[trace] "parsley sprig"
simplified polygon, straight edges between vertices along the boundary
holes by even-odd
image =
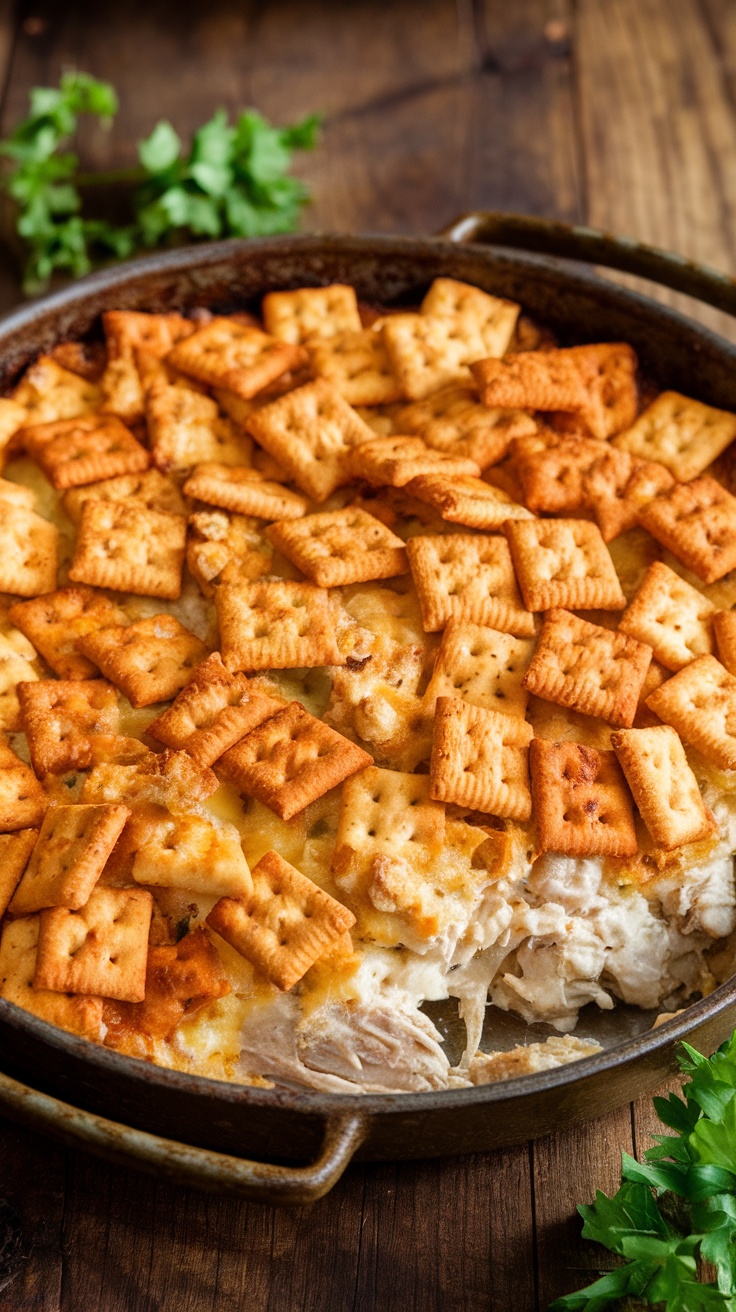
[[[657,1305],[669,1312],[700,1312],[716,1308],[736,1312],[736,1033],[709,1060],[686,1043],[679,1067],[690,1077],[679,1095],[653,1099],[660,1122],[675,1133],[659,1135],[640,1163],[626,1153],[622,1153],[622,1186],[611,1198],[599,1191],[593,1204],[578,1209],[584,1221],[582,1236],[602,1244],[626,1261],[583,1290],[554,1301],[549,1312],[599,1312],[629,1298],[628,1307]],[[699,1260],[715,1267],[716,1282],[705,1282],[698,1279]]]
[[[10,162],[2,184],[17,208],[15,227],[24,251],[24,290],[41,291],[56,270],[76,277],[88,272],[97,262],[130,256],[135,250],[203,238],[270,235],[293,230],[310,192],[290,171],[293,151],[314,148],[320,121],[315,114],[290,127],[276,128],[254,110],[243,111],[232,126],[221,109],[195,133],[188,153],[170,122],[160,121],[138,148],[140,168],[108,174],[80,175],[78,155],[64,148],[76,132],[80,115],[88,114],[110,124],[119,106],[114,88],[84,73],[65,73],[58,88],[35,88],[31,93],[29,115],[0,146],[0,151]],[[120,224],[84,214],[82,193],[89,184],[103,187],[110,182],[134,184],[129,222]]]

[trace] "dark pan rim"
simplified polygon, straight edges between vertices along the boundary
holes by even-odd
[[[224,1103],[272,1107],[323,1117],[349,1109],[373,1115],[401,1112],[423,1112],[515,1101],[529,1094],[557,1090],[670,1049],[700,1027],[736,1007],[736,976],[658,1027],[627,1038],[595,1054],[552,1069],[472,1087],[421,1092],[371,1093],[331,1093],[281,1084],[265,1089],[178,1071],[117,1052],[61,1029],[0,998],[0,1021],[82,1061],[87,1067],[132,1078],[144,1087],[155,1084]],[[497,263],[562,271],[571,283],[631,308],[652,311],[677,328],[695,332],[703,344],[736,361],[736,345],[678,311],[645,295],[557,257],[536,255],[521,249],[472,242],[460,248],[457,243],[440,237],[415,237],[380,234],[340,235],[316,232],[280,237],[225,240],[154,254],[98,271],[58,291],[13,311],[0,320],[0,351],[5,337],[37,325],[48,314],[82,305],[88,298],[115,291],[146,275],[187,273],[221,263],[243,251],[308,250],[316,245],[323,252],[366,253],[435,257],[439,254],[456,259],[461,249],[491,258]],[[624,248],[632,243],[611,241]]]

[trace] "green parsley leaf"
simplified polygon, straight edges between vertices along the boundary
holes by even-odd
[[[138,144],[138,155],[142,166],[149,172],[161,172],[170,168],[178,160],[181,150],[181,141],[174,129],[167,121],[160,121],[153,130],[149,137]]]

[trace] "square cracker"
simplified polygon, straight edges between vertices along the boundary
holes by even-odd
[[[39,677],[37,671],[28,655],[21,653],[9,638],[0,633],[0,731],[13,733],[22,731],[22,721],[17,689],[20,682],[35,681]]]
[[[715,649],[713,624],[717,609],[711,601],[662,562],[656,560],[649,567],[636,593],[619,621],[619,631],[646,643],[652,648],[655,659],[672,671],[678,671],[700,655],[713,653]]]
[[[279,580],[271,582],[224,584],[217,591],[216,604],[224,664],[231,670],[251,670],[312,667],[345,663],[335,637],[335,616],[328,592],[311,584]]]
[[[26,452],[38,463],[56,490],[62,490],[95,482],[119,475],[138,473],[147,469],[150,463],[149,453],[117,417],[112,415],[88,414],[71,419],[36,425],[23,429],[22,438]]]
[[[176,483],[153,467],[139,474],[123,475],[78,488],[70,489],[62,497],[64,509],[71,520],[77,525],[80,521],[84,504],[90,500],[126,501],[150,510],[186,515],[186,508]]]
[[[290,479],[315,501],[323,501],[339,486],[349,481],[351,475],[347,465],[347,456],[352,448],[374,436],[372,432],[330,382],[318,379],[261,408],[248,421],[249,430],[258,442],[284,469]]]
[[[528,753],[534,730],[525,720],[496,712],[453,697],[441,696],[437,701],[430,769],[431,795],[434,799],[467,807],[504,818],[527,822],[531,816],[531,796],[529,786]]]
[[[172,706],[147,726],[147,733],[170,748],[183,749],[203,765],[209,766],[250,731],[282,708],[283,703],[259,689],[242,673],[232,674],[223,663],[218,651],[209,656],[198,666],[189,682],[177,696]]]
[[[624,608],[626,601],[612,559],[596,525],[584,520],[572,519],[542,520],[508,520],[503,527],[509,544],[516,574],[525,603],[530,612],[553,608],[618,610]]]
[[[486,355],[500,357],[504,355],[510,345],[520,311],[520,306],[514,302],[491,295],[472,285],[450,278],[440,277],[435,279],[420,305],[423,314],[470,321],[479,329]]]
[[[156,702],[170,699],[183,687],[207,651],[206,645],[171,615],[161,613],[122,627],[108,627],[78,640],[79,648],[115,686],[122,691],[134,707],[146,706]]]
[[[386,485],[400,488],[420,474],[435,472],[443,472],[448,475],[476,474],[480,471],[476,463],[466,457],[457,457],[450,453],[431,450],[419,437],[395,435],[381,438],[374,438],[362,444],[350,454],[348,461],[351,474],[377,485]]]
[[[186,521],[182,516],[149,510],[139,506],[112,501],[89,501],[84,505],[74,557],[69,573],[69,580],[141,595],[176,600],[180,596],[186,537]]]
[[[285,992],[291,989],[314,963],[356,923],[353,914],[274,851],[268,851],[253,869],[253,893],[240,900],[222,899],[209,914],[206,922],[274,984]]]
[[[431,799],[429,777],[371,765],[345,782],[342,792],[333,868],[338,884],[349,892],[356,892],[363,878],[370,875],[385,857],[405,860],[413,871],[427,871],[442,852],[446,835],[445,806]]]
[[[40,356],[26,371],[13,394],[13,401],[26,409],[25,423],[38,424],[73,418],[99,409],[103,399],[103,394],[97,385],[60,366],[50,356]]]
[[[128,830],[130,847],[133,852],[132,876],[135,881],[150,887],[175,888],[194,894],[212,897],[239,897],[247,895],[252,888],[250,872],[242,847],[239,832],[232,824],[217,824],[211,816],[193,814],[173,815],[165,808],[156,806],[138,808],[132,817]]]
[[[508,545],[503,538],[468,534],[420,535],[409,540],[406,549],[419,599],[425,632],[441,630],[451,618],[482,624],[519,637],[532,636],[535,627],[533,614],[524,607],[518,588]]]
[[[679,482],[687,482],[701,474],[725,449],[736,437],[736,414],[717,409],[672,391],[666,391],[661,393],[627,430],[616,437],[615,445],[645,460],[658,462],[670,470]]]
[[[195,324],[176,313],[160,314],[132,311],[104,311],[102,316],[107,350],[107,365],[100,381],[105,409],[130,422],[142,418],[144,406],[143,390],[136,363],[136,351],[143,350],[158,359],[163,358],[179,340],[195,332]]]
[[[489,627],[451,618],[444,631],[431,678],[425,694],[425,704],[428,711],[433,709],[438,696],[451,696],[481,707],[524,719],[526,713],[527,693],[523,685],[523,680],[534,651],[534,640],[520,639]]]
[[[39,830],[34,827],[0,835],[0,918],[4,915],[25,869],[38,836]]]
[[[500,528],[509,519],[532,518],[531,512],[522,505],[517,504],[504,492],[479,478],[462,474],[450,476],[444,472],[422,474],[412,479],[406,486],[406,492],[435,509],[446,521],[489,531]]]
[[[309,355],[313,371],[318,377],[327,380],[347,402],[355,406],[370,406],[396,403],[402,399],[402,392],[394,373],[387,349],[379,331],[368,330],[339,333],[326,340],[310,342]]]
[[[620,730],[612,735],[611,741],[643,820],[657,845],[667,850],[708,837],[715,827],[714,820],[704,805],[696,778],[689,764],[680,737],[670,725]]]
[[[306,499],[277,482],[267,480],[257,470],[246,467],[234,467],[215,462],[206,462],[197,465],[185,483],[183,490],[185,495],[202,501],[208,504],[244,515],[272,521],[299,518],[306,513],[308,506]]]
[[[421,400],[445,385],[452,383],[470,383],[471,377],[468,366],[488,355],[481,326],[475,318],[459,315],[407,314],[390,315],[383,323],[382,334],[393,371],[400,385],[403,395],[412,400]]]
[[[306,345],[312,339],[331,338],[342,333],[362,331],[362,326],[355,289],[349,285],[333,284],[325,287],[301,287],[291,291],[272,292],[263,297],[262,312],[266,331],[274,337],[293,344]]]
[[[512,439],[536,432],[537,424],[533,417],[519,410],[490,409],[479,401],[476,388],[450,385],[421,401],[413,403],[403,408],[396,417],[397,431],[415,434],[421,437],[429,447],[473,459],[482,470],[504,459]]]
[[[101,1041],[102,1035],[103,1003],[99,997],[70,996],[66,994],[34,987],[33,981],[36,967],[39,930],[39,917],[35,915],[6,922],[0,942],[0,997],[58,1027],[95,1041]]]
[[[704,475],[689,483],[678,483],[668,492],[650,501],[639,511],[639,521],[661,543],[706,583],[715,582],[736,567],[736,498],[711,476]]]
[[[40,824],[48,805],[48,798],[30,766],[21,760],[4,741],[0,740],[0,833],[6,833],[21,830]]]
[[[713,631],[717,646],[718,655],[725,668],[732,674],[736,675],[736,611],[722,611],[713,615]],[[704,651],[712,651],[712,648],[704,648]]]
[[[591,436],[604,440],[632,424],[637,413],[636,357],[631,347],[624,343],[601,343],[557,350],[519,352],[500,360],[484,360],[475,365],[472,371],[482,391],[482,399],[486,405],[548,411],[572,411]]]
[[[546,435],[514,441],[512,452],[514,472],[523,490],[525,503],[531,511],[552,513],[571,512],[591,505],[589,482],[603,490],[625,484],[635,465],[634,458],[625,452],[612,449],[609,443],[586,437]]]
[[[78,909],[86,904],[122,831],[131,811],[124,805],[75,805],[52,805],[46,812],[34,851],[13,898],[11,908],[12,914],[27,914],[52,906]]]
[[[45,661],[63,680],[78,680],[93,677],[96,673],[95,665],[77,650],[77,640],[112,625],[120,626],[127,623],[127,615],[116,605],[91,587],[73,586],[26,601],[16,603],[9,612],[10,618],[33,644]]]
[[[220,758],[218,765],[224,777],[242,791],[261,800],[283,820],[289,820],[312,802],[349,777],[372,763],[370,755],[324,723],[309,714],[299,702],[293,702],[251,732]]]
[[[144,1000],[149,931],[153,904],[152,894],[144,889],[116,888],[97,885],[86,904],[77,910],[54,906],[41,912],[34,986],[62,992],[89,994],[134,1002]]]
[[[613,751],[600,751],[575,742],[551,742],[535,737],[530,750],[533,807],[537,825],[538,847],[541,852],[551,851],[571,856],[591,856],[632,857],[638,852],[632,805],[624,777]]]
[[[246,401],[285,372],[299,367],[306,357],[302,348],[279,340],[249,325],[244,325],[227,318],[213,318],[210,322],[176,345],[166,358],[171,365],[201,382],[230,390]]]
[[[407,572],[409,568],[403,541],[381,522],[360,508],[347,507],[340,510],[315,514],[271,525],[265,534],[269,541],[316,585],[326,588],[391,577]]]
[[[6,592],[20,596],[31,597],[54,590],[56,584],[59,534],[56,526],[24,506],[3,503],[0,513],[0,592]]]
[[[119,723],[118,697],[115,689],[102,679],[82,681],[43,680],[21,685],[19,691],[24,727],[34,770],[39,777],[72,769],[85,769],[92,765],[94,736],[116,734]]]
[[[552,609],[546,614],[535,652],[524,679],[525,688],[537,696],[583,714],[601,718],[616,726],[627,727],[633,724],[646,674],[651,660],[651,648],[632,637],[588,622],[564,610]]]
[[[646,706],[665,723],[671,725],[685,742],[696,748],[710,762],[724,770],[736,770],[736,677],[728,672],[713,655],[704,655],[699,657],[664,683],[646,699]]]
[[[231,418],[221,416],[216,402],[210,397],[190,388],[162,384],[146,389],[145,412],[153,460],[162,472],[188,470],[200,462],[215,461],[225,465],[247,464],[252,454],[252,440]]]
[[[586,479],[586,496],[604,540],[608,542],[637,525],[641,509],[656,497],[669,490],[674,484],[674,479],[664,465],[653,462],[634,462],[628,477],[623,466],[617,475],[608,467],[599,466],[590,471]]]

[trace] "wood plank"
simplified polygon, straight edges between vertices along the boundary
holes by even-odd
[[[481,5],[479,24],[482,69],[477,81],[472,166],[473,207],[541,215],[576,222],[585,219],[582,160],[575,119],[573,49],[573,15],[570,0],[519,0],[513,5],[501,6],[490,0]]]
[[[63,1263],[63,1233],[65,1166],[65,1151],[3,1120],[0,1124],[1,1195],[20,1216],[27,1261],[4,1289],[0,1279],[0,1305],[9,1312],[60,1312]]]
[[[628,1105],[604,1119],[535,1142],[532,1147],[535,1218],[539,1280],[538,1290],[539,1308],[544,1310],[554,1298],[583,1287],[616,1264],[616,1259],[604,1249],[581,1238],[581,1220],[575,1209],[578,1204],[594,1200],[596,1188],[613,1193],[620,1183],[621,1149],[632,1152],[633,1142],[631,1113]]]
[[[587,207],[590,224],[643,240],[730,271],[736,260],[733,214],[736,206],[736,177],[730,163],[736,153],[736,119],[721,65],[698,0],[673,0],[665,6],[658,0],[611,0],[603,6],[595,0],[579,0],[576,36],[580,122],[585,151]],[[669,292],[655,292],[646,283],[643,289],[735,339],[736,331],[728,317]]]

